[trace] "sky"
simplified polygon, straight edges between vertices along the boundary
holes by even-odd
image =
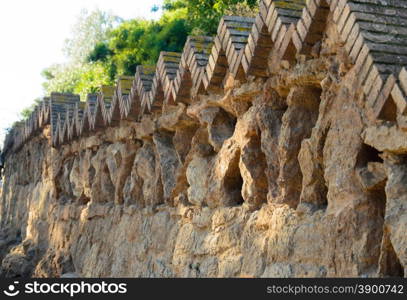
[[[150,12],[153,5],[162,5],[162,0],[141,1],[137,0],[12,0],[8,1],[0,1],[0,111],[0,149],[2,145],[6,128],[10,127],[13,122],[18,120],[20,111],[32,104],[34,99],[44,95],[42,84],[44,80],[41,75],[42,70],[54,63],[63,63],[66,59],[62,51],[65,39],[71,37],[71,31],[77,17],[83,9],[92,10],[98,8],[105,11],[109,11],[124,19],[130,19],[140,17],[148,19],[158,19],[160,12]]]

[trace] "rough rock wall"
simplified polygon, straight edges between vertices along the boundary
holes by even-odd
[[[349,59],[332,12],[328,15],[322,39],[308,55],[297,55],[294,63],[290,58],[288,45],[285,59],[276,61],[273,52],[268,59],[269,76],[243,79],[229,74],[225,79],[223,89],[199,95],[189,103],[180,102],[142,116],[138,122],[124,121],[54,148],[52,144],[52,126],[47,126],[18,151],[8,154],[0,209],[2,232],[0,243],[2,262],[2,275],[52,277],[72,272],[81,276],[204,277],[247,277],[406,276],[407,266],[407,189],[406,132],[402,130],[404,117],[398,108],[394,111],[395,99],[385,102],[379,119],[372,116],[366,105],[364,85],[359,82],[360,68]]]

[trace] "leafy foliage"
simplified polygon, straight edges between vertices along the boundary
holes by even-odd
[[[109,33],[109,41],[98,43],[88,57],[88,62],[96,62],[103,63],[109,73],[110,80],[114,80],[117,75],[134,75],[137,65],[151,65],[155,64],[161,51],[181,51],[184,45],[190,29],[187,25],[185,15],[185,10],[179,10],[164,14],[162,18],[156,22],[136,19],[124,22]]]
[[[99,63],[89,63],[87,59],[89,55],[94,50],[95,46],[107,41],[109,34],[122,20],[119,18],[108,13],[98,10],[90,12],[83,10],[79,16],[77,21],[72,30],[72,38],[66,40],[64,50],[68,60],[65,64],[54,64],[42,71],[42,75],[46,81],[42,84],[47,94],[54,91],[59,92],[68,92],[80,94],[82,99],[85,99],[87,93],[94,92],[100,85],[112,83],[107,70],[103,64]],[[103,49],[98,50],[103,52]]]
[[[23,120],[27,120],[30,116],[31,114],[34,110],[36,105],[38,105],[41,101],[42,100],[38,99],[39,98],[35,99],[33,104],[30,106],[24,109],[20,112],[20,119]]]
[[[212,35],[216,33],[220,18],[225,14],[234,14],[240,10],[245,12],[249,12],[257,8],[258,4],[258,0],[165,0],[163,6],[164,10],[172,11],[181,9],[183,8],[187,10],[187,21],[190,27],[194,28],[198,32],[202,34]]]
[[[63,50],[65,54],[70,60],[70,62],[74,64],[79,63],[84,63],[89,54],[94,48],[97,43],[107,41],[108,37],[108,34],[112,29],[123,21],[122,19],[107,12],[102,11],[98,9],[90,12],[85,9],[80,13],[76,22],[72,30],[72,37],[65,40],[65,45]]]
[[[216,33],[219,21],[222,15],[227,14],[252,15],[257,7],[258,0],[164,0],[162,17],[157,21],[138,19],[125,21],[108,13],[98,10],[91,12],[83,11],[79,17],[73,29],[73,37],[66,40],[64,51],[68,59],[67,63],[61,64],[55,64],[41,72],[46,81],[43,85],[46,92],[68,92],[80,94],[82,99],[86,99],[86,94],[94,92],[102,85],[113,84],[118,75],[134,75],[137,65],[151,65],[155,64],[161,51],[182,51],[188,34],[199,34],[212,35]],[[159,9],[156,5],[152,10],[156,11]]]

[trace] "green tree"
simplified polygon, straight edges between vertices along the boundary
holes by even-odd
[[[193,28],[195,32],[199,32],[201,34],[212,35],[216,34],[217,28],[221,17],[226,14],[237,14],[252,15],[250,11],[256,11],[258,6],[258,0],[165,0],[164,2],[163,9],[169,11],[184,9],[186,9],[187,13],[186,15],[189,26]]]
[[[122,22],[122,19],[108,12],[101,11],[100,8],[90,12],[84,8],[79,15],[77,20],[72,29],[71,38],[66,39],[63,51],[69,59],[71,63],[85,63],[89,54],[94,48],[96,44],[107,41],[109,32],[116,26]]]
[[[99,87],[103,85],[113,84],[109,77],[108,71],[105,66],[101,63],[95,62],[97,63],[85,64],[83,66],[82,71],[76,84],[72,92],[81,95],[81,99],[86,99],[87,94],[97,92]]]
[[[49,93],[54,92],[73,93],[74,90],[80,78],[82,71],[82,64],[73,64],[68,63],[64,64],[55,64],[42,71],[42,76],[47,80],[42,84],[46,92]]]
[[[159,21],[150,21],[139,19],[132,20],[124,22],[110,32],[108,41],[96,44],[93,50],[88,56],[88,61],[93,63],[97,62],[103,64],[108,71],[111,81],[118,75],[134,75],[137,65],[155,64],[161,51],[182,51],[184,45],[187,37],[191,29],[187,24],[186,19],[186,10],[183,9],[166,12]]]
[[[89,63],[87,59],[91,51],[92,52],[96,45],[107,42],[109,34],[113,28],[123,21],[115,16],[97,9],[91,12],[84,10],[81,12],[72,30],[72,37],[65,41],[64,52],[67,58],[67,62],[63,64],[54,64],[42,71],[42,75],[46,81],[43,83],[44,91],[48,94],[54,91],[59,92],[68,92],[80,94],[82,99],[85,99],[87,93],[94,92],[100,85],[112,83],[108,73],[109,70],[103,65],[99,63]]]
[[[66,40],[64,51],[68,59],[66,64],[55,64],[44,70],[42,74],[46,81],[43,85],[46,92],[49,93],[53,91],[79,93],[85,99],[86,94],[97,90],[100,85],[113,84],[118,75],[134,75],[138,65],[151,65],[155,64],[161,51],[171,51],[182,52],[188,34],[215,35],[221,16],[225,14],[232,14],[251,16],[256,12],[258,0],[164,0],[162,17],[157,21],[152,21],[140,19],[125,21],[108,13],[98,10],[92,12],[82,11],[73,29],[73,37]],[[156,11],[158,7],[151,8]]]

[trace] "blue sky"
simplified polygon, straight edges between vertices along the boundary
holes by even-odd
[[[159,17],[159,13],[150,12],[153,6],[162,4],[162,0],[141,1],[133,0],[21,0],[11,0],[9,1],[0,1],[0,38],[1,42],[0,51],[0,148],[3,142],[5,130],[15,121],[19,119],[19,113],[32,103],[34,99],[43,96],[41,71],[53,63],[59,63],[65,60],[62,50],[65,39],[71,36],[71,30],[77,17],[82,9],[92,10],[96,8],[110,12],[125,19],[141,17],[150,19]]]

